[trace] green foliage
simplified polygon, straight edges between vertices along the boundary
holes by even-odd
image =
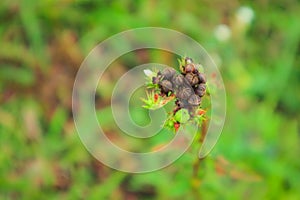
[[[299,55],[300,33],[300,8],[298,0],[282,1],[219,1],[215,2],[209,1],[85,1],[13,1],[3,0],[0,5],[0,105],[0,199],[298,199],[300,195],[299,125],[300,121],[300,97],[299,88],[300,82]],[[203,45],[210,54],[218,66],[226,86],[227,98],[227,119],[220,139],[209,157],[201,161],[197,171],[196,166],[199,147],[194,145],[180,158],[176,162],[160,171],[143,174],[124,174],[111,169],[95,161],[84,147],[76,133],[71,114],[71,94],[75,74],[83,59],[94,46],[114,34],[131,28],[157,26],[175,29],[188,35]],[[132,144],[146,152],[151,150],[154,146],[168,143],[174,135],[164,131],[150,139],[146,146],[139,140],[120,136],[122,132],[116,128],[109,106],[109,92],[113,87],[119,71],[141,64],[145,61],[163,63],[176,66],[176,57],[164,51],[145,50],[142,54],[131,52],[112,64],[120,68],[107,76],[107,87],[97,90],[97,117],[113,139],[121,145]],[[242,23],[237,16],[237,10],[242,6],[252,7],[254,18],[249,24]],[[216,28],[219,23],[227,24],[231,32],[229,39],[220,41],[215,35]],[[149,116],[140,110],[134,110],[131,115],[146,124],[149,120]],[[186,120],[181,112],[180,120]],[[204,120],[200,116],[197,120]]]

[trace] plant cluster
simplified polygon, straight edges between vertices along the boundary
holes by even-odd
[[[198,124],[200,123],[204,116],[205,111],[202,109],[200,107],[202,99],[206,93],[206,80],[205,76],[203,72],[203,67],[199,64],[195,64],[191,58],[186,57],[179,60],[179,64],[180,74],[175,69],[168,67],[163,70],[155,72],[148,70],[144,71],[148,79],[147,86],[148,89],[147,94],[147,99],[143,99],[144,103],[145,103],[144,107],[150,109],[155,109],[159,108],[163,106],[172,100],[175,100],[175,105],[172,112],[169,113],[169,117],[164,124],[164,126],[175,131],[176,132],[179,128],[181,124],[183,124],[194,121]]]

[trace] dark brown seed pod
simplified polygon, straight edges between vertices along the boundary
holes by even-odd
[[[169,91],[172,91],[173,87],[171,82],[167,80],[163,80],[160,84],[162,91],[162,92],[167,94]]]
[[[164,80],[171,80],[174,75],[176,74],[176,70],[172,69],[174,68],[168,67],[164,69],[161,73],[163,77]]]
[[[184,87],[180,87],[178,91],[176,93],[176,97],[180,99],[185,100],[189,99],[189,98],[193,93],[192,89],[191,87],[187,87],[183,86]]]
[[[199,83],[199,80],[197,75],[195,74],[189,73],[185,75],[185,79],[188,81],[191,86],[193,86]]]
[[[203,97],[205,95],[206,89],[206,85],[202,83],[201,84],[200,83],[196,89],[195,88],[195,93],[201,97]]]
[[[184,76],[180,74],[176,74],[178,75],[174,75],[172,79],[172,82],[174,86],[178,87],[184,85],[186,81],[185,80]]]
[[[195,71],[195,67],[194,64],[190,63],[191,64],[187,64],[184,68],[184,72],[187,73],[191,73]]]
[[[198,73],[199,82],[202,83],[206,83],[206,79],[203,73]]]
[[[189,105],[196,106],[200,105],[201,101],[201,99],[198,95],[194,94],[193,95],[192,94],[188,100]]]

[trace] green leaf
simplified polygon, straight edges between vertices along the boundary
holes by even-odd
[[[181,123],[186,123],[190,118],[190,116],[187,109],[180,109],[180,110],[176,112],[175,117],[174,115],[175,120]]]

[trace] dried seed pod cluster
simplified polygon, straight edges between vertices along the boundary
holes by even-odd
[[[188,109],[192,115],[194,113],[195,109],[197,109],[201,103],[201,99],[204,95],[206,91],[206,80],[204,74],[199,71],[199,69],[196,64],[194,64],[192,59],[190,58],[185,58],[185,61],[181,67],[182,71],[181,73],[184,77],[185,79],[188,83],[188,87],[192,89],[192,94],[186,95],[185,98],[179,98],[182,96],[179,94],[184,92],[184,90],[179,90],[177,101],[179,101],[180,102],[178,107],[174,110],[178,110],[184,107]],[[186,91],[185,94],[187,94]]]
[[[199,72],[199,70],[191,58],[185,58],[182,64],[181,69],[181,73],[179,74],[172,68],[166,68],[163,70],[158,72],[156,77],[153,77],[152,80],[153,84],[158,84],[160,89],[161,94],[162,96],[167,95],[165,96],[175,95],[176,99],[176,108],[174,109],[174,113],[182,108],[186,108],[192,114],[195,109],[201,104],[201,99],[204,95],[206,90],[206,80],[204,74]]]
[[[172,114],[171,119],[168,123],[169,127],[173,126],[176,132],[181,123],[186,123],[183,121],[186,121],[187,117],[181,119],[186,119],[184,120],[179,120],[181,115],[189,115],[189,118],[197,115],[197,111],[201,103],[202,98],[206,92],[206,79],[204,74],[200,72],[199,65],[195,64],[191,58],[186,57],[180,61],[180,73],[176,73],[178,72],[172,68],[166,68],[162,71],[158,71],[154,76],[150,76],[151,78],[150,82],[151,88],[156,88],[155,91],[156,91],[155,95],[159,95],[155,99],[146,101],[150,105],[152,101],[157,105],[157,99],[163,99],[159,105],[163,105],[171,99],[176,99],[175,103],[175,107]],[[152,75],[148,70],[147,73]]]

